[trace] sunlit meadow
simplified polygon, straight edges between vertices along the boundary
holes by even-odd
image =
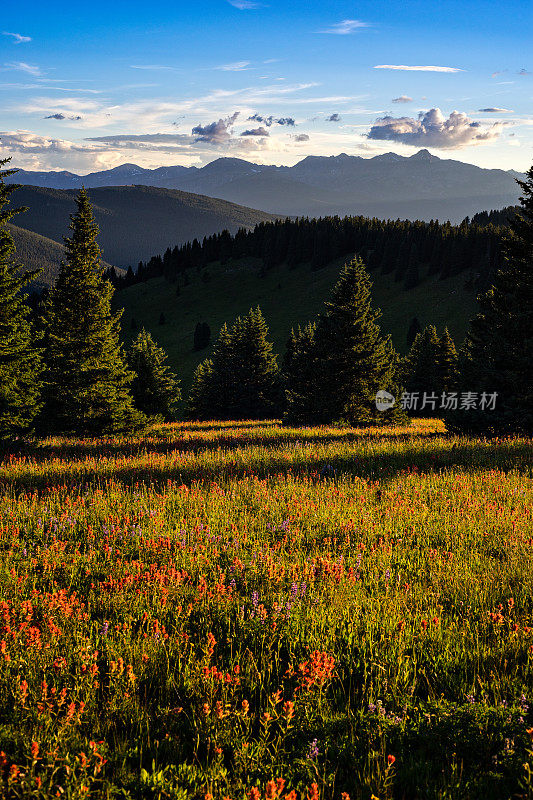
[[[420,420],[403,429],[287,428],[273,422],[163,425],[144,437],[91,440],[54,439],[27,444],[4,457],[0,477],[0,793],[9,798],[196,798],[200,800],[346,800],[400,798],[533,798],[533,569],[533,459],[530,439],[477,440],[448,437],[440,421]]]

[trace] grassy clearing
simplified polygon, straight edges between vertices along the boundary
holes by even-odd
[[[197,322],[206,322],[210,325],[214,341],[224,321],[230,321],[259,304],[269,326],[276,353],[283,354],[291,328],[315,318],[338,277],[340,268],[346,259],[339,260],[318,271],[312,271],[306,264],[290,270],[283,266],[273,269],[263,278],[258,277],[260,261],[248,258],[225,268],[216,263],[207,267],[210,279],[206,284],[196,272],[190,272],[190,284],[186,287],[180,280],[180,295],[176,297],[176,286],[160,278],[136,285],[118,293],[115,298],[115,306],[124,308],[123,327],[126,340],[132,339],[131,318],[135,318],[137,325],[146,327],[169,355],[169,362],[182,378],[186,394],[190,386],[193,372],[199,362],[209,355],[209,348],[199,353],[193,351],[193,334]],[[426,279],[415,289],[407,291],[389,275],[383,276],[374,271],[373,303],[383,311],[382,329],[392,334],[395,346],[402,354],[406,349],[406,336],[412,317],[417,316],[422,326],[435,323],[440,332],[446,324],[459,344],[464,337],[469,321],[476,313],[476,296],[464,289],[465,275],[441,281],[435,276]],[[158,325],[161,312],[165,315],[166,325]]]
[[[385,798],[529,798],[526,764],[533,768],[530,739],[533,680],[533,464],[531,440],[485,441],[447,437],[440,421],[418,421],[408,428],[358,430],[343,428],[290,429],[273,422],[163,425],[144,437],[101,440],[48,439],[4,458],[0,479],[0,772],[7,797],[98,797],[326,800]]]

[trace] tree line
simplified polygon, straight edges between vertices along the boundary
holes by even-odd
[[[185,411],[191,419],[246,419],[284,416],[286,423],[300,425],[343,423],[354,425],[404,423],[409,412],[443,415],[450,429],[498,433],[533,432],[533,167],[521,185],[524,192],[520,213],[514,217],[502,245],[503,269],[495,273],[490,287],[480,300],[480,308],[459,354],[447,329],[439,335],[434,327],[411,331],[414,339],[408,356],[402,360],[379,325],[380,312],[372,306],[370,275],[358,254],[343,267],[337,282],[317,319],[291,332],[281,365],[269,340],[268,328],[259,307],[223,326],[208,357],[197,368]],[[127,352],[121,342],[120,315],[111,311],[113,288],[102,267],[97,228],[86,192],[80,191],[65,243],[66,255],[55,284],[33,315],[23,288],[34,275],[19,267],[7,223],[22,209],[9,209],[10,194],[16,187],[3,181],[13,170],[0,171],[0,435],[4,438],[26,432],[92,435],[137,430],[155,419],[173,420],[180,397],[179,380],[166,364],[166,355],[145,329],[140,331]],[[408,404],[404,399],[415,395],[432,398],[427,408]],[[382,392],[394,402],[383,408],[376,399]],[[198,347],[209,331],[197,328]],[[477,407],[472,397],[486,398]],[[490,408],[489,394],[499,402]],[[468,401],[456,402],[464,393]]]
[[[505,213],[491,212],[491,218],[479,215],[471,221],[467,218],[458,226],[437,222],[386,221],[361,217],[327,217],[319,219],[287,219],[257,224],[253,230],[242,228],[233,236],[226,230],[217,234],[167,249],[163,255],[155,255],[146,262],[140,262],[135,272],[131,266],[125,275],[119,275],[112,269],[108,275],[116,288],[120,289],[162,275],[168,282],[175,282],[191,270],[203,271],[210,262],[226,263],[231,259],[252,257],[260,260],[262,274],[281,263],[293,268],[303,263],[310,264],[312,269],[320,269],[335,259],[356,254],[363,258],[368,269],[390,275],[405,290],[418,286],[422,273],[444,278],[465,273],[465,281],[472,290],[480,291],[487,287],[491,277],[502,265]]]

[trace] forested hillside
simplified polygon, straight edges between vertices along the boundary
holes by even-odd
[[[63,244],[31,231],[8,223],[8,228],[14,240],[16,248],[16,258],[25,268],[31,271],[40,270],[31,281],[30,288],[37,291],[52,285],[57,276],[61,262],[65,256],[65,252]],[[105,268],[110,269],[110,265],[104,262]],[[122,270],[118,269],[117,274],[122,275]]]
[[[120,267],[137,263],[170,246],[227,229],[234,233],[240,228],[253,227],[260,222],[275,219],[272,215],[223,201],[184,192],[140,186],[93,188],[89,194],[100,231],[99,240],[105,261]],[[68,235],[69,218],[75,209],[74,200],[77,192],[27,186],[22,186],[13,193],[13,204],[28,207],[28,211],[16,220],[20,226],[56,241],[62,241],[62,237]]]

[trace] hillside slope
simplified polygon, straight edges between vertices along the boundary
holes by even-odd
[[[38,270],[42,271],[31,281],[30,288],[39,291],[52,285],[56,278],[62,261],[65,257],[65,250],[63,245],[44,236],[8,223],[8,228],[14,240],[16,248],[16,260],[26,269],[31,271]],[[104,261],[104,266],[107,270],[111,266]]]
[[[193,373],[198,363],[209,355],[210,347],[200,352],[193,352],[194,329],[198,322],[206,322],[210,325],[213,343],[223,323],[259,304],[269,325],[276,352],[282,356],[291,327],[304,323],[316,316],[337,278],[344,259],[332,263],[320,270],[312,271],[307,264],[291,270],[284,265],[271,269],[264,278],[259,277],[260,260],[242,259],[222,267],[217,263],[208,264],[207,281],[195,272],[191,273],[189,286],[180,281],[178,296],[176,286],[159,277],[118,292],[115,296],[115,306],[124,308],[123,323],[124,338],[129,342],[135,334],[130,323],[134,318],[137,328],[146,327],[167,352],[171,364],[181,377],[185,396],[189,389]],[[407,331],[413,316],[417,316],[422,326],[433,322],[441,330],[446,324],[458,343],[463,339],[469,322],[476,310],[475,294],[464,289],[465,275],[442,280],[434,276],[423,279],[417,288],[406,291],[390,276],[372,272],[374,304],[382,309],[382,330],[392,333],[394,344],[400,352],[405,352]],[[158,324],[162,313],[166,324]]]
[[[276,219],[273,215],[219,200],[185,192],[141,186],[123,186],[91,189],[89,195],[94,207],[95,218],[100,228],[99,241],[106,261],[117,266],[135,265],[140,261],[171,246],[227,229],[234,234],[240,227],[254,227],[258,222]],[[13,203],[28,207],[28,211],[17,219],[19,226],[56,241],[62,241],[62,237],[68,234],[69,217],[75,210],[74,199],[77,192],[21,185],[13,194]]]

